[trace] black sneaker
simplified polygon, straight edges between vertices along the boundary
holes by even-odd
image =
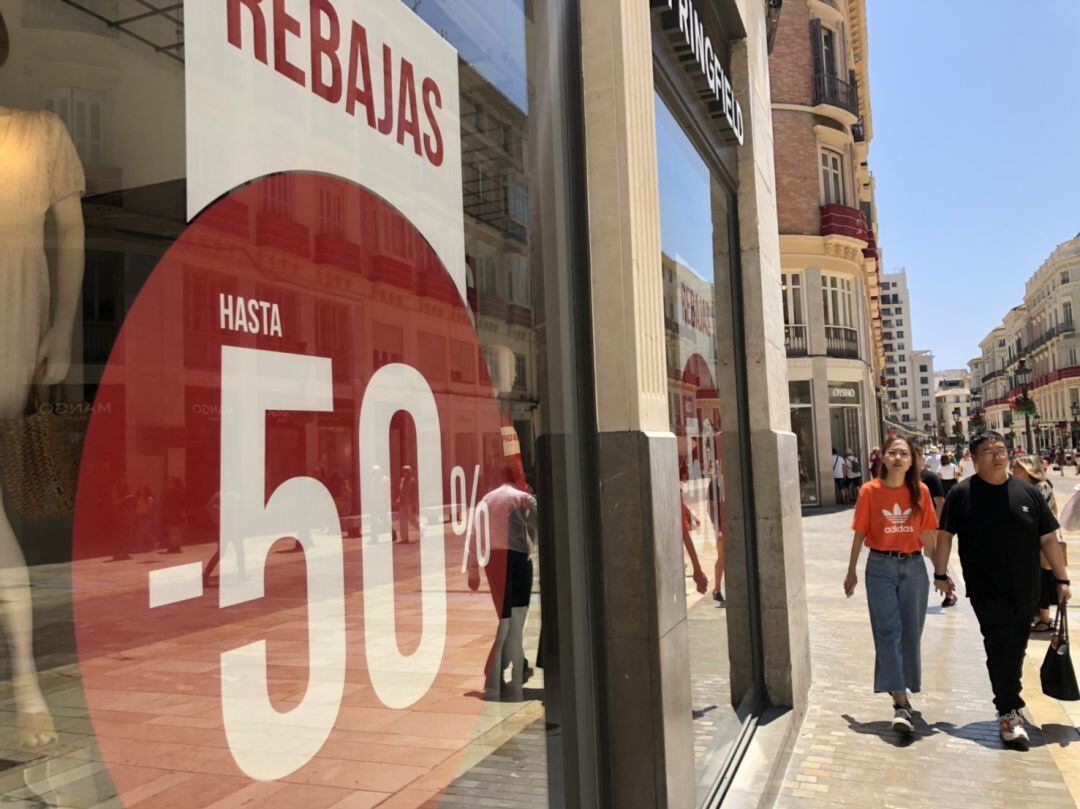
[[[718,590],[714,590],[712,596],[713,600],[716,602],[718,607],[722,607],[726,606],[726,601],[722,593]]]
[[[947,608],[955,606],[957,603],[957,597],[953,596],[946,596],[943,600],[941,604],[942,608]]]
[[[896,731],[906,733],[910,733],[914,730],[913,721],[913,712],[909,702],[904,706],[894,705],[894,716],[892,720],[892,728]]]

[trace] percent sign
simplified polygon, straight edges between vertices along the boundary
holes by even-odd
[[[462,573],[467,572],[471,538],[476,537],[475,549],[478,563],[482,567],[486,567],[490,558],[491,542],[488,505],[484,501],[476,502],[480,471],[480,465],[474,466],[471,495],[467,492],[467,480],[465,471],[462,466],[457,465],[452,468],[451,476],[450,499],[452,528],[456,534],[465,538],[462,566]]]

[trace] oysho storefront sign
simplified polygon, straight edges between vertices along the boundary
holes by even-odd
[[[833,405],[858,405],[861,401],[858,383],[830,383],[828,388],[829,392],[829,403]]]
[[[734,96],[732,85],[721,64],[710,36],[705,30],[703,19],[692,0],[651,0],[652,8],[664,10],[661,16],[661,25],[700,89],[702,97],[707,101],[710,114],[722,131],[730,133],[732,139],[741,145],[744,141],[744,127],[741,106]]]

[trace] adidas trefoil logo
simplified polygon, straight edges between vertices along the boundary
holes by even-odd
[[[912,509],[907,509],[901,512],[900,504],[896,502],[891,512],[885,508],[882,511],[883,516],[895,525],[904,523],[912,514]]]
[[[891,524],[884,528],[884,534],[915,533],[915,527],[905,524],[912,514],[912,509],[901,510],[899,503],[895,503],[892,511],[883,508],[882,514]]]

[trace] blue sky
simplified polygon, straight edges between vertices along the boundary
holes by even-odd
[[[935,0],[868,0],[871,98],[874,132],[869,161],[877,182],[879,240],[887,272],[906,265],[912,301],[915,348],[933,350],[937,369],[963,367],[978,351],[978,343],[1009,309],[1022,301],[1025,282],[1057,245],[1080,232],[1080,2],[1041,0]]]

